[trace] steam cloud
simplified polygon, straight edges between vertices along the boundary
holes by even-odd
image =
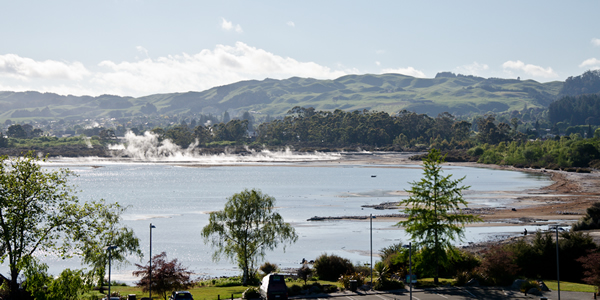
[[[159,142],[158,135],[148,131],[147,130],[144,135],[138,136],[131,132],[125,134],[125,143],[116,145],[109,146],[116,157],[127,157],[135,161],[166,162],[188,162],[212,164],[242,163],[255,162],[289,162],[312,161],[325,161],[341,159],[341,155],[336,153],[322,153],[318,152],[310,153],[297,153],[288,148],[277,151],[272,151],[265,149],[258,151],[246,148],[250,155],[239,155],[228,153],[224,153],[212,155],[202,154],[198,154],[198,142],[191,144],[187,149],[183,149],[168,139]]]

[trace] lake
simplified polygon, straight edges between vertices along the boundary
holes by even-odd
[[[282,248],[267,253],[266,260],[285,268],[298,267],[303,258],[311,260],[324,253],[336,254],[362,264],[370,261],[370,225],[369,221],[306,221],[313,216],[375,216],[399,212],[366,208],[361,206],[401,200],[405,193],[397,192],[409,188],[409,183],[420,179],[423,173],[418,164],[370,164],[368,155],[357,162],[351,160],[359,156],[340,154],[312,154],[300,155],[284,152],[252,155],[246,158],[227,155],[146,162],[118,159],[61,159],[44,165],[48,170],[66,166],[77,174],[70,182],[78,186],[80,200],[103,199],[129,207],[123,217],[123,223],[134,230],[139,238],[145,258],[143,263],[132,257],[129,262],[145,264],[149,251],[149,223],[156,225],[152,233],[152,254],[166,252],[169,259],[177,258],[182,264],[200,276],[236,275],[240,273],[235,264],[227,261],[212,262],[212,248],[203,242],[200,231],[208,222],[208,212],[222,209],[228,197],[247,188],[254,188],[276,198],[276,211],[295,228],[299,237],[296,243],[287,247],[285,253]],[[457,166],[445,166],[444,172],[458,178],[465,176],[464,184],[471,187],[464,195],[472,207],[509,207],[525,190],[536,189],[552,184],[548,177],[521,172]],[[390,245],[409,241],[403,230],[395,226],[395,221],[375,220],[372,224],[373,248],[375,252]],[[485,241],[498,234],[515,234],[522,231],[523,226],[469,227],[464,243]],[[52,273],[57,274],[64,268],[81,268],[78,260],[65,261],[54,257],[44,257]],[[112,279],[132,284],[137,279],[130,274],[136,267],[130,264],[113,268]],[[6,274],[8,267],[2,266],[0,272]],[[271,160],[265,157],[280,157]],[[532,233],[537,227],[530,227]],[[256,155],[263,155],[259,160]]]

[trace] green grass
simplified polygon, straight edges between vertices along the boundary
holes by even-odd
[[[242,294],[249,286],[228,286],[224,287],[210,286],[198,286],[187,290],[192,294],[195,300],[215,300],[219,298],[222,299],[229,299],[233,296],[235,298],[241,298]],[[111,286],[111,292],[118,292],[122,296],[126,296],[130,294],[135,294],[137,299],[148,296],[148,292],[142,292],[142,288],[135,286]],[[322,285],[335,285],[339,286],[338,282],[318,280],[320,281],[312,281],[308,280],[307,284],[312,284],[316,282],[320,283]],[[296,281],[287,281],[286,283],[289,288],[294,284],[302,286],[304,282],[300,280]],[[104,296],[95,291],[91,293],[86,294],[86,296],[96,295],[98,299]],[[162,296],[153,291],[153,299],[161,299]]]
[[[596,292],[596,288],[592,285],[582,284],[577,283],[565,282],[561,281],[560,283],[560,287],[561,291],[585,292],[589,292],[592,293]],[[544,282],[550,290],[554,290],[553,291],[558,289],[558,285],[556,280],[551,280],[545,281],[544,279]]]
[[[242,294],[248,287],[241,286],[221,287],[206,286],[204,287],[195,287],[187,290],[191,293],[195,300],[216,300],[220,295],[220,299],[230,299],[233,293],[233,298],[241,298]],[[121,296],[126,296],[130,294],[135,294],[137,299],[148,296],[148,292],[142,292],[141,288],[134,286],[115,286],[111,288],[111,292],[119,292]],[[162,299],[162,296],[153,291],[153,299]],[[170,293],[166,294],[168,298]]]
[[[417,280],[417,283],[412,287],[423,288],[434,287],[436,286],[434,283],[434,278],[421,278]],[[454,279],[450,278],[439,278],[439,283],[437,286],[453,285],[454,285],[455,281]]]

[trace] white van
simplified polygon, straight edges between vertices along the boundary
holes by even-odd
[[[262,280],[262,285],[261,283],[260,290],[261,298],[265,300],[288,300],[288,294],[287,287],[285,283],[284,275],[275,273],[266,275]]]

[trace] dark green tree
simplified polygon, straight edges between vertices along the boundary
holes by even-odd
[[[23,128],[21,125],[17,124],[15,125],[11,125],[8,129],[7,134],[9,137],[18,138],[25,138],[27,137],[27,133]]]
[[[8,139],[4,137],[4,135],[1,131],[0,133],[0,148],[7,147],[8,145]]]
[[[247,284],[250,277],[255,272],[254,268],[258,258],[263,258],[268,250],[274,250],[280,243],[285,244],[294,242],[298,239],[294,229],[290,224],[285,222],[279,213],[273,212],[276,199],[253,189],[236,193],[227,200],[224,210],[210,213],[209,224],[203,228],[202,233],[205,242],[210,242],[215,249],[213,259],[217,260],[224,256],[233,261],[237,261],[239,267],[243,272],[243,285]]]
[[[164,138],[170,140],[174,143],[183,148],[187,148],[189,146],[194,143],[195,139],[190,129],[185,125],[179,125],[174,127],[167,130],[164,135]]]
[[[469,187],[460,185],[464,178],[453,180],[451,175],[443,176],[441,165],[445,159],[437,149],[431,149],[423,162],[424,166],[423,178],[419,181],[411,183],[412,187],[408,190],[410,197],[399,202],[399,206],[405,206],[405,211],[408,216],[407,221],[401,221],[396,225],[404,227],[407,233],[411,236],[411,240],[424,249],[424,253],[433,263],[429,266],[434,268],[434,281],[438,284],[439,267],[447,258],[445,249],[452,249],[452,241],[459,240],[464,237],[464,225],[481,220],[476,216],[462,213],[461,206],[467,206],[467,202],[462,196],[462,192]]]

